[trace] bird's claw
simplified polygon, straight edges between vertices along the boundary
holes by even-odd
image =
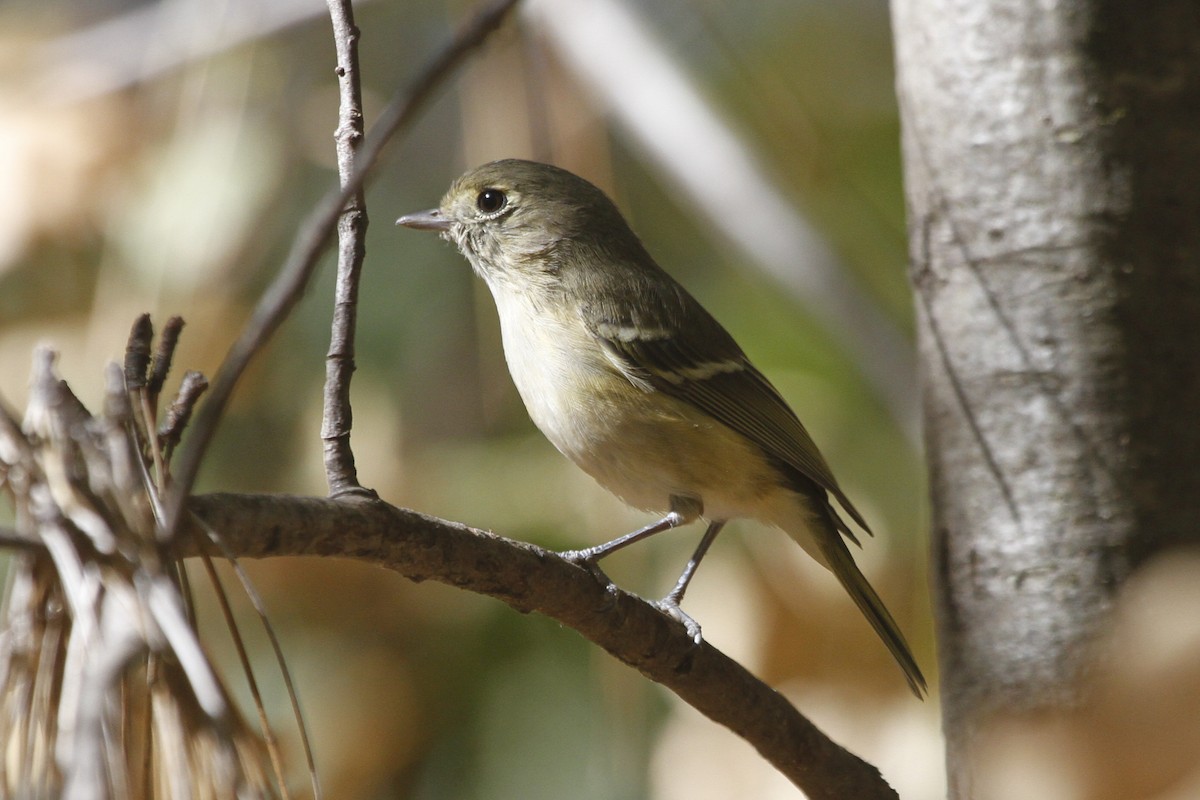
[[[599,566],[598,560],[594,556],[590,550],[571,550],[558,552],[558,556],[568,562],[587,571],[600,583],[606,586],[607,590],[612,593],[616,588],[614,583]]]
[[[703,639],[700,625],[689,615],[681,609],[679,602],[672,597],[668,596],[659,601],[655,601],[653,605],[666,615],[679,622],[684,626],[689,636],[696,645],[702,644]]]
[[[558,551],[557,554],[562,559],[578,566],[582,566],[587,563],[595,563],[595,560],[590,550],[584,549],[582,550],[570,550]]]

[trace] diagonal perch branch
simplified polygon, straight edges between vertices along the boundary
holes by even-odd
[[[218,532],[231,552],[242,557],[305,555],[350,558],[390,569],[416,581],[433,580],[498,598],[522,613],[536,611],[567,625],[623,662],[666,687],[702,713],[740,735],[813,800],[897,798],[876,769],[831,741],[778,693],[707,642],[695,646],[682,627],[636,596],[602,585],[592,575],[542,548],[376,501],[354,497],[338,500],[282,495],[211,494],[191,498],[189,508],[200,521]]]

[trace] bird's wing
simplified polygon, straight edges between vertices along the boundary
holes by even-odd
[[[631,380],[686,402],[754,442],[771,458],[789,467],[818,486],[832,493],[854,521],[870,534],[866,522],[843,493],[807,430],[767,378],[753,365],[727,331],[680,287],[654,287],[640,298],[640,303],[598,304],[585,309],[585,323]],[[617,310],[645,307],[648,302],[661,306],[644,321]],[[843,533],[856,542],[852,533],[842,524]]]

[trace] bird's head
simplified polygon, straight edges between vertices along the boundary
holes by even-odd
[[[596,186],[571,173],[551,165],[514,159],[491,162],[472,170],[455,180],[437,208],[403,216],[396,223],[412,228],[437,231],[448,240],[455,243],[474,268],[489,284],[503,284],[519,276],[521,283],[552,281],[574,265],[594,263],[596,256],[610,262],[643,252],[640,244],[610,199]]]

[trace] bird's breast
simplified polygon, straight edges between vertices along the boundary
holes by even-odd
[[[554,313],[527,297],[496,294],[504,349],[511,376],[532,420],[558,449],[573,459],[593,446],[609,421],[602,398],[630,386],[605,356],[600,345],[574,316]]]
[[[752,516],[763,496],[778,489],[778,479],[760,451],[740,435],[685,402],[631,381],[608,355],[603,346],[574,315],[553,313],[526,297],[495,293],[500,316],[503,342],[510,373],[532,420],[553,445],[603,486],[636,508],[666,512],[672,496],[683,495],[701,500],[710,519]]]

